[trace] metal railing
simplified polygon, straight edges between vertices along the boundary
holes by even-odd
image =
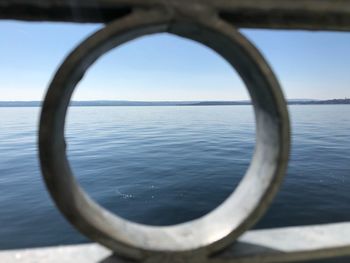
[[[93,34],[76,47],[62,64],[52,81],[43,104],[39,132],[39,147],[42,172],[47,186],[58,208],[74,226],[91,239],[115,252],[111,262],[126,262],[130,260],[149,263],[164,262],[287,262],[350,255],[350,223],[293,227],[263,230],[249,230],[265,212],[279,188],[285,173],[288,161],[290,142],[289,118],[286,104],[279,84],[268,64],[255,46],[239,32],[237,28],[258,28],[350,31],[350,0],[218,0],[88,0],[82,1],[45,0],[0,0],[0,19],[15,19],[31,21],[61,21],[106,23],[105,27]],[[122,219],[99,206],[84,192],[75,179],[66,156],[64,130],[66,111],[75,87],[89,67],[107,51],[140,36],[160,32],[168,32],[200,42],[219,53],[236,69],[246,85],[253,102],[256,120],[257,140],[251,164],[240,184],[223,204],[201,218],[173,226],[157,227],[138,224]],[[82,246],[77,251],[86,255],[93,254],[91,258],[102,260],[106,256],[105,249],[97,245],[93,249]],[[0,253],[0,257],[10,257],[14,254]],[[45,251],[59,256],[58,251]],[[33,253],[23,254],[34,258]]]

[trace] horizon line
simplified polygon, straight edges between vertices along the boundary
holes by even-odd
[[[137,100],[117,99],[97,99],[93,100],[71,100],[71,102],[156,102],[154,103],[161,102],[174,102],[172,103],[181,102],[247,102],[252,100],[250,99],[226,100],[221,100],[217,99],[213,100]],[[285,98],[286,101],[295,100],[313,101],[334,100],[346,100],[350,99],[350,98],[346,97],[342,98],[323,98],[325,99],[317,98],[290,98],[292,99]],[[0,100],[0,104],[2,102],[42,102],[45,100]]]

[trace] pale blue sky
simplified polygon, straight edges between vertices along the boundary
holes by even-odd
[[[74,96],[75,100],[233,100],[247,99],[247,93],[242,82],[234,71],[223,59],[207,48],[192,41],[165,34],[158,34],[138,39],[110,52],[94,65],[80,84]],[[350,97],[350,33],[342,33],[295,31],[241,30],[244,34],[260,48],[274,70],[283,88],[285,95],[290,99],[300,98],[319,99]],[[0,27],[0,100],[41,100],[52,76],[59,65],[72,48],[90,34],[100,27],[100,25],[59,23],[33,23],[2,21]]]

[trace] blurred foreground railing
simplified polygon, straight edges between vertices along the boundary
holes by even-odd
[[[264,230],[249,230],[265,212],[280,187],[287,166],[290,143],[290,132],[288,112],[281,88],[274,74],[260,52],[236,29],[241,27],[258,28],[286,29],[329,30],[350,31],[350,1],[340,0],[219,0],[215,1],[203,0],[90,0],[82,1],[45,0],[0,0],[0,19],[15,19],[31,21],[57,21],[107,23],[106,26],[82,42],[66,59],[57,72],[51,83],[43,105],[39,133],[39,145],[42,173],[49,191],[59,209],[76,228],[91,239],[108,248],[96,244],[0,252],[0,262],[143,262],[148,263],[165,262],[290,262],[350,255],[350,223],[342,223],[313,226],[290,227]],[[74,89],[86,71],[100,56],[121,44],[141,36],[159,32],[168,32],[200,42],[222,55],[238,72],[245,83],[252,99],[256,116],[257,138],[256,147],[249,169],[237,188],[222,205],[203,217],[183,224],[165,227],[146,226],[127,221],[102,208],[87,195],[75,180],[66,156],[66,148],[64,135],[65,115]]]
[[[0,19],[12,19],[34,21],[59,21],[92,23],[93,22],[108,22],[129,14],[135,8],[149,8],[180,5],[185,6],[198,6],[202,5],[215,10],[224,19],[228,21],[237,27],[283,29],[331,30],[350,30],[350,11],[349,0],[243,0],[190,0],[103,0],[76,0],[72,1],[66,0],[0,0]]]
[[[311,259],[315,259],[339,257],[349,255],[350,243],[350,223],[338,223],[332,224],[313,226],[290,227],[261,230],[252,230],[242,235],[234,245],[204,262],[213,263],[253,263],[257,262],[261,263],[276,262],[296,262]],[[75,245],[41,248],[0,251],[0,261],[5,262],[66,263],[128,263],[135,262],[113,255],[111,251],[100,245],[96,244],[83,244],[81,245]],[[342,262],[349,262],[344,259]]]

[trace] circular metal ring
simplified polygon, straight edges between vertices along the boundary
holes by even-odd
[[[88,38],[71,53],[60,67],[52,81],[44,101],[40,120],[39,143],[40,157],[42,172],[47,186],[58,207],[68,220],[85,235],[124,256],[136,259],[142,259],[155,253],[178,253],[182,254],[198,252],[207,255],[226,247],[254,224],[267,208],[279,188],[287,166],[290,140],[289,119],[286,104],[278,82],[264,59],[252,44],[234,28],[215,16],[209,17],[188,16],[184,17],[170,16],[160,12],[148,13],[136,13],[117,21],[111,23]],[[141,36],[160,32],[168,32],[200,42],[214,50],[223,57],[237,70],[247,87],[253,102],[256,120],[256,145],[251,164],[235,191],[218,207],[203,217],[177,225],[162,227],[143,225],[128,221],[102,208],[85,193],[75,180],[66,155],[64,132],[66,112],[75,87],[89,67],[103,54],[123,43]]]

